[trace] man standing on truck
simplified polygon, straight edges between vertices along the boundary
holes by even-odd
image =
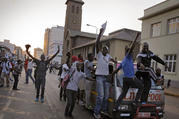
[[[142,104],[146,104],[148,97],[151,86],[151,79],[150,81],[151,74],[150,76],[151,72],[147,69],[152,69],[150,68],[151,64],[151,61],[152,59],[161,64],[166,66],[166,64],[162,59],[155,55],[149,50],[149,46],[147,42],[145,42],[144,41],[142,50],[137,56],[137,68],[138,70],[136,74],[137,78],[142,78],[143,80],[144,85],[144,89],[142,93],[141,100]]]
[[[143,89],[143,85],[141,81],[135,77],[133,61],[132,53],[135,46],[135,43],[139,35],[138,33],[135,39],[130,48],[126,47],[125,49],[125,53],[126,55],[122,62],[121,62],[119,66],[112,74],[113,75],[119,71],[121,69],[123,69],[124,75],[123,81],[123,85],[122,92],[115,104],[114,108],[113,109],[114,112],[117,111],[120,104],[122,100],[126,95],[128,91],[129,88],[132,87],[138,88],[138,91],[134,102],[133,103],[134,106],[137,106],[139,104],[139,100],[141,96]]]
[[[108,47],[106,46],[102,48],[102,50],[101,51],[100,44],[100,39],[104,32],[106,23],[105,25],[104,23],[103,28],[100,29],[100,32],[97,39],[96,43],[97,59],[97,68],[95,73],[96,77],[96,83],[97,95],[98,93],[96,100],[96,105],[94,109],[94,117],[98,119],[101,118],[100,112],[101,110],[105,113],[107,112],[108,100],[109,95],[109,91],[110,83],[107,82],[107,77],[109,74],[109,62],[111,61],[115,62],[115,61],[108,53]]]

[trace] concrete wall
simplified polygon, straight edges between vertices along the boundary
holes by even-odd
[[[174,81],[178,82],[179,80],[179,47],[178,49],[179,43],[179,33],[169,34],[168,33],[168,20],[179,16],[179,8],[176,9],[150,18],[149,18],[142,21],[142,29],[141,42],[148,42],[151,50],[152,51],[156,54],[163,59],[164,59],[164,55],[171,54],[176,54],[177,56],[176,72],[174,73],[170,73],[164,72],[164,66],[159,65],[160,69],[161,68],[166,79],[171,79]],[[161,22],[161,32],[160,36],[155,37],[151,37],[151,25],[154,23],[158,23],[156,22]],[[173,6],[176,2],[179,3],[179,1],[177,0],[169,0],[169,2],[172,2]],[[150,8],[149,11],[147,9],[144,14],[147,14],[152,11],[152,8]],[[162,7],[160,5],[159,7],[155,6],[154,12],[157,9],[162,9]],[[165,7],[168,6],[167,4]]]

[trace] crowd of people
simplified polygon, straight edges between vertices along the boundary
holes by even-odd
[[[101,112],[107,113],[109,93],[109,90],[111,86],[111,80],[113,80],[114,76],[119,70],[123,69],[124,74],[123,83],[122,93],[115,102],[113,112],[117,111],[120,104],[123,99],[126,95],[129,88],[132,87],[138,88],[138,91],[135,100],[132,104],[135,106],[139,106],[141,104],[146,104],[151,86],[151,77],[154,81],[154,83],[159,83],[163,82],[164,78],[161,73],[161,71],[158,67],[156,74],[151,67],[151,59],[152,59],[166,66],[167,67],[165,62],[157,56],[152,53],[149,49],[149,45],[146,43],[143,44],[142,51],[138,54],[137,59],[137,70],[136,74],[134,70],[133,51],[134,47],[139,34],[137,34],[135,39],[132,44],[125,49],[125,56],[121,63],[119,64],[118,68],[111,73],[109,73],[109,63],[112,62],[117,65],[117,62],[109,55],[109,47],[106,45],[102,47],[100,43],[100,39],[101,35],[104,31],[104,29],[100,29],[100,32],[96,42],[96,56],[97,64],[95,70],[93,62],[95,54],[89,53],[85,61],[81,55],[76,56],[72,56],[70,52],[66,53],[67,58],[65,63],[60,66],[59,71],[59,83],[58,87],[60,88],[60,100],[66,101],[66,106],[65,110],[64,115],[69,117],[73,117],[72,113],[74,109],[76,102],[83,102],[88,109],[90,106],[90,93],[91,89],[90,84],[92,81],[96,81],[96,90],[97,92],[96,103],[93,116],[97,119],[101,118]],[[32,56],[29,51],[30,45],[26,45],[26,51],[28,55],[31,59],[27,58],[23,63],[21,60],[16,60],[18,61],[8,59],[8,57],[1,57],[0,68],[0,87],[5,86],[5,79],[6,81],[6,86],[9,87],[10,74],[12,73],[14,80],[13,90],[18,90],[18,81],[22,71],[23,65],[24,67],[26,76],[25,79],[25,84],[29,84],[29,76],[35,85],[36,91],[36,96],[35,101],[37,102],[40,100],[43,104],[44,100],[44,95],[46,79],[46,73],[50,64],[52,60],[59,52],[59,47],[57,52],[50,58],[46,59],[42,53],[40,60]],[[33,68],[35,68],[34,73],[34,79],[32,75]],[[53,70],[50,68],[50,73]]]

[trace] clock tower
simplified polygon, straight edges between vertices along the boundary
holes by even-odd
[[[68,34],[67,35],[68,31],[68,30],[79,31],[81,31],[82,14],[82,5],[85,3],[81,0],[67,0],[66,3],[67,6],[66,11],[65,25],[64,29],[64,33],[63,48],[63,55],[62,60],[63,64],[65,59],[66,61],[66,53],[69,52],[67,51],[71,49],[70,45],[71,43],[70,39],[68,39],[66,38]]]

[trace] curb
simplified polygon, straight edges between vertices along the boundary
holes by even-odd
[[[179,97],[179,94],[176,94],[171,92],[165,91],[165,95],[174,96],[175,97]]]

